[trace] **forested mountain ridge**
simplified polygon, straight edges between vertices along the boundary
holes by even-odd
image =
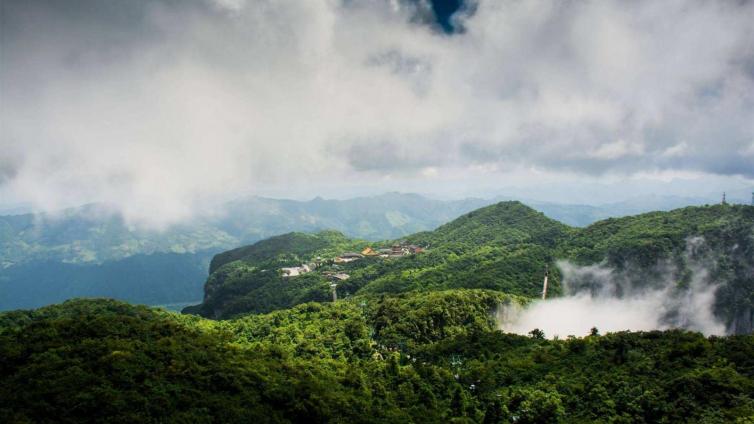
[[[430,246],[441,246],[451,244],[465,244],[480,245],[528,243],[550,246],[555,246],[571,232],[572,228],[554,220],[518,201],[504,201],[469,212],[448,223],[442,225],[435,230],[416,234],[406,237],[409,242]]]
[[[0,421],[7,422],[406,422],[554,423],[565,422],[711,423],[749,422],[754,413],[754,336],[709,337],[682,331],[622,333],[553,340],[497,332],[490,313],[499,305],[518,300],[495,291],[455,290],[369,297],[356,296],[336,303],[308,303],[262,315],[247,315],[231,321],[215,321],[107,300],[77,300],[32,311],[18,311],[0,314]]]
[[[680,287],[689,282],[694,270],[702,266],[712,279],[720,283],[715,311],[734,332],[750,332],[754,299],[754,277],[751,272],[754,261],[754,206],[720,205],[684,208],[668,212],[656,212],[601,221],[583,229],[565,226],[518,202],[502,202],[466,214],[432,231],[407,236],[404,240],[427,248],[425,252],[400,258],[383,258],[367,257],[351,263],[336,265],[336,269],[349,274],[349,279],[339,282],[338,290],[342,295],[396,293],[415,290],[428,291],[455,288],[483,288],[529,297],[539,297],[545,265],[550,267],[550,295],[557,296],[562,290],[557,260],[568,260],[580,265],[601,264],[625,273],[635,284],[649,286],[664,283],[671,279]],[[285,235],[277,239],[235,250],[249,255],[238,254],[214,271],[205,286],[205,299],[203,304],[186,311],[217,318],[248,312],[264,312],[308,301],[323,301],[329,298],[329,283],[320,271],[284,280],[274,270],[330,253],[339,248],[344,251],[367,246],[391,246],[395,241],[372,243],[349,242],[339,237],[337,243],[308,247],[299,244],[292,263],[285,248],[302,235]],[[257,253],[274,244],[281,248],[260,262]],[[334,269],[326,266],[319,271]]]
[[[657,212],[601,221],[575,233],[561,249],[566,256],[577,263],[588,264],[603,260],[636,285],[658,284],[660,279],[667,278],[668,268],[678,286],[683,287],[690,285],[694,273],[705,274],[710,282],[717,285],[715,296],[715,313],[724,320],[730,332],[747,333],[754,331],[754,206],[720,204],[703,207],[688,207],[666,212]]]
[[[215,255],[210,264],[210,274],[225,264],[238,260],[248,263],[260,263],[274,260],[279,261],[287,261],[293,264],[300,263],[315,253],[320,256],[334,257],[346,250],[368,243],[366,241],[354,240],[348,238],[340,232],[333,230],[327,230],[312,234],[295,232],[269,238],[249,246],[245,246]],[[283,255],[288,257],[279,257]]]
[[[51,213],[30,213],[0,216],[0,268],[25,262],[41,260],[74,263],[103,262],[107,260],[117,260],[136,254],[150,254],[156,252],[184,253],[215,249],[220,250],[293,231],[314,232],[326,229],[334,229],[353,237],[371,240],[392,239],[434,228],[465,213],[496,202],[498,200],[472,198],[448,201],[430,199],[416,194],[388,193],[382,195],[341,200],[316,198],[309,201],[275,199],[253,196],[230,201],[219,207],[215,214],[197,217],[184,224],[171,226],[164,231],[153,231],[128,222],[103,204],[92,204]],[[574,226],[585,226],[603,217],[614,217],[651,209],[640,199],[638,204],[631,203],[601,206],[569,205],[531,201],[525,202],[550,217]],[[675,204],[680,201],[691,202],[696,199],[676,199]]]
[[[0,313],[0,420],[6,422],[158,422],[162,421],[283,422],[508,422],[529,423],[588,422],[747,423],[754,414],[754,335],[709,337],[680,330],[600,334],[597,328],[588,337],[547,340],[534,330],[529,337],[499,332],[495,313],[514,304],[524,304],[538,295],[543,267],[565,256],[575,261],[632,265],[646,259],[646,252],[688,262],[688,238],[706,240],[695,246],[701,255],[721,252],[724,266],[709,272],[734,273],[731,288],[746,291],[751,277],[742,266],[751,265],[752,208],[724,206],[687,209],[602,222],[583,230],[562,225],[517,202],[506,202],[467,214],[433,231],[408,236],[405,243],[428,244],[425,252],[394,258],[366,257],[348,263],[327,263],[327,258],[365,245],[336,232],[289,233],[223,255],[207,283],[207,300],[192,311],[216,318],[235,317],[229,320],[212,320],[105,300],[78,300],[37,310]],[[277,270],[319,258],[325,264],[313,272],[283,279]],[[351,277],[339,283],[340,301],[330,302],[329,282],[323,272],[336,266]],[[554,294],[559,289],[557,268],[552,270]],[[395,241],[366,244],[392,246]]]
[[[728,242],[732,245],[749,240],[754,231],[754,206],[721,204],[701,207],[687,207],[665,212],[653,212],[632,216],[602,220],[574,233],[565,245],[564,250],[571,252],[570,257],[587,262],[598,260],[608,253],[613,261],[620,262],[621,256],[635,256],[635,258],[651,260],[651,255],[661,256],[675,250],[681,250],[690,236],[704,237],[706,242],[720,245]],[[646,257],[637,257],[644,252]]]
[[[414,194],[387,193],[382,195],[341,200],[316,198],[308,201],[273,199],[251,196],[224,203],[209,214],[200,213],[188,221],[157,230],[127,221],[106,205],[92,204],[57,212],[0,216],[0,290],[8,295],[0,297],[0,309],[36,307],[78,296],[100,295],[148,304],[194,301],[202,296],[201,283],[207,278],[206,265],[214,254],[288,232],[315,232],[333,228],[350,237],[369,240],[397,239],[434,228],[470,211],[496,202],[492,199],[435,200]],[[699,201],[699,199],[634,199],[621,204],[596,206],[559,204],[531,201],[525,202],[550,217],[572,225],[583,226],[603,217],[620,216],[637,211]],[[138,281],[157,276],[164,284],[159,296],[145,295]],[[104,269],[121,269],[107,275],[107,283],[95,288],[89,283],[94,275],[101,275]],[[61,269],[65,269],[54,285],[27,284],[34,281],[46,281]],[[127,269],[134,260],[140,260],[144,273],[130,274]]]
[[[309,201],[280,200],[253,196],[235,200],[222,205],[212,214],[197,216],[181,223],[158,229],[129,222],[106,205],[92,204],[57,212],[0,216],[0,294],[0,310],[40,306],[74,297],[100,295],[134,302],[154,304],[194,301],[202,297],[202,282],[207,279],[207,264],[213,255],[228,249],[291,231],[317,231],[335,227],[353,237],[377,239],[396,237],[432,228],[467,211],[489,203],[487,200],[441,201],[410,194],[388,193],[384,195],[343,200],[314,199]],[[147,281],[158,286],[156,297],[139,282]],[[129,273],[129,268],[136,260],[145,272]],[[97,288],[91,284],[92,276],[99,276],[101,283]],[[51,283],[39,284],[35,282],[47,281],[56,273],[59,277]],[[103,270],[119,269],[103,277]]]
[[[278,269],[321,258],[330,259],[349,250],[360,251],[367,246],[389,247],[399,241],[369,243],[346,239],[336,233],[326,232],[309,236],[293,233],[276,237],[219,255],[212,262],[218,266],[207,280],[203,305],[185,311],[218,318],[246,312],[264,312],[308,301],[322,301],[330,298],[330,286],[323,272],[340,270],[348,273],[349,279],[341,282],[339,291],[345,295],[359,293],[391,293],[425,289],[472,288],[493,289],[512,294],[532,296],[538,292],[545,263],[554,260],[549,253],[557,241],[570,231],[569,227],[552,220],[518,202],[502,202],[470,213],[433,231],[408,236],[402,243],[417,243],[430,248],[424,253],[398,258],[366,257],[355,262],[338,264],[326,263],[315,272],[282,281]],[[559,289],[557,273],[553,273],[552,288],[555,293]],[[522,284],[523,279],[531,284]]]
[[[219,206],[214,214],[199,215],[188,221],[159,230],[127,221],[103,204],[92,204],[53,213],[46,213],[0,216],[0,268],[34,260],[51,260],[69,263],[100,263],[107,260],[117,260],[136,254],[149,254],[157,252],[186,253],[213,249],[217,251],[292,231],[312,232],[333,228],[354,237],[375,240],[398,237],[433,228],[468,211],[492,202],[481,199],[467,199],[460,201],[447,201],[435,200],[412,194],[387,193],[379,196],[339,200],[317,198],[307,201],[272,199],[254,196],[238,199]]]

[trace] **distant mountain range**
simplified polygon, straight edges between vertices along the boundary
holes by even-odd
[[[109,296],[138,303],[157,304],[197,301],[201,296],[201,286],[207,275],[207,264],[215,253],[291,231],[313,232],[328,229],[337,230],[350,237],[371,240],[394,239],[418,232],[430,230],[467,212],[506,199],[502,197],[491,199],[435,200],[415,194],[387,193],[383,195],[342,200],[316,199],[303,201],[248,197],[226,203],[215,216],[198,218],[159,231],[132,226],[102,205],[92,204],[51,214],[24,214],[0,216],[0,310],[33,307],[81,296]],[[666,210],[693,204],[702,204],[705,200],[674,197],[644,197],[625,202],[599,206],[558,204],[531,200],[523,201],[551,218],[573,226],[584,226],[601,219],[628,215],[651,210]],[[133,257],[140,258],[139,273],[124,265]],[[153,281],[145,276],[160,277]]]

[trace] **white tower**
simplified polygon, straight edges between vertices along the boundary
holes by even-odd
[[[336,302],[337,300],[337,292],[336,290],[337,284],[333,282],[330,285],[332,292],[332,296],[333,302]]]
[[[548,280],[549,270],[547,265],[546,264],[542,293],[542,300],[546,299],[548,284]]]

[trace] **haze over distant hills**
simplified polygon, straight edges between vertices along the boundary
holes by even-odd
[[[350,237],[372,240],[393,239],[421,231],[430,230],[467,212],[507,198],[448,200],[436,200],[415,194],[387,193],[382,195],[341,200],[317,198],[307,201],[274,199],[252,196],[228,202],[217,215],[197,218],[161,231],[132,226],[103,206],[94,204],[65,210],[54,214],[27,214],[0,216],[0,309],[35,307],[77,296],[108,296],[139,303],[158,304],[197,301],[201,296],[201,288],[206,277],[209,260],[215,253],[276,235],[294,231],[312,232],[327,229],[337,230]],[[606,205],[571,205],[528,200],[523,201],[553,219],[574,226],[584,226],[601,219],[705,203],[705,199],[659,196],[649,196]],[[123,265],[137,263],[136,268]]]

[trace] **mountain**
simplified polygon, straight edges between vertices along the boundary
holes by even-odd
[[[154,253],[193,253],[204,250],[220,250],[235,246],[237,239],[213,227],[210,223],[199,221],[174,226],[162,231],[131,225],[120,216],[106,209],[105,205],[88,205],[83,207],[69,209],[53,214],[31,214],[4,216],[0,217],[0,268],[36,261],[48,261],[83,264],[99,263],[126,258],[138,254],[146,255]]]
[[[350,240],[340,232],[332,230],[328,230],[313,234],[295,232],[273,237],[254,244],[227,251],[214,256],[210,264],[210,274],[225,264],[238,260],[254,263],[276,260],[286,260],[278,257],[281,255],[290,255],[291,266],[302,261],[301,256],[308,256],[313,252],[318,252],[322,255],[335,256],[343,250],[363,242]]]
[[[317,198],[310,201],[279,200],[257,197],[250,197],[229,202],[221,207],[216,215],[204,216],[160,230],[130,224],[103,205],[92,204],[55,213],[0,216],[0,268],[31,261],[44,260],[72,263],[100,263],[107,260],[117,260],[137,254],[166,253],[193,253],[204,250],[222,250],[292,231],[313,231],[333,229],[346,233],[350,236],[374,240],[399,237],[419,231],[431,229],[463,213],[486,204],[484,200],[443,201],[428,199],[418,195],[390,193],[384,195],[346,200],[328,200]]]
[[[0,292],[8,295],[0,300],[0,309],[35,307],[73,297],[100,295],[141,303],[157,304],[193,301],[202,297],[201,282],[207,278],[207,263],[214,254],[227,249],[290,231],[316,231],[328,229],[338,229],[354,237],[376,239],[396,237],[432,228],[482,204],[484,200],[448,201],[431,200],[417,195],[390,193],[384,195],[346,200],[327,200],[319,198],[307,202],[250,197],[227,203],[216,216],[198,218],[160,231],[132,225],[103,205],[91,205],[69,209],[53,214],[31,214],[0,216]],[[140,258],[138,266],[132,268],[132,257]]]
[[[425,230],[430,230],[464,213],[491,203],[491,200],[477,199],[469,199],[446,201],[427,198],[416,194],[387,193],[382,195],[342,200],[324,199],[320,197],[307,201],[282,200],[253,197],[241,199],[227,203],[223,208],[225,216],[216,222],[218,227],[242,241],[252,240],[254,241],[293,231],[311,232],[328,229],[337,230],[352,237],[371,240],[392,239]]]
[[[698,278],[707,278],[719,285],[714,306],[716,315],[723,319],[731,332],[750,333],[754,319],[754,279],[752,275],[754,260],[754,206],[720,205],[684,208],[668,212],[656,212],[601,221],[582,229],[561,224],[518,202],[509,201],[472,211],[432,231],[407,236],[401,242],[423,247],[425,252],[397,258],[366,257],[350,263],[322,263],[316,271],[294,278],[281,277],[279,269],[325,258],[332,258],[346,251],[389,247],[397,242],[388,240],[374,243],[345,239],[341,234],[315,235],[289,234],[219,255],[215,258],[213,271],[205,285],[205,297],[203,303],[184,311],[215,318],[223,318],[250,312],[266,312],[310,301],[324,301],[330,297],[328,273],[343,272],[350,277],[338,283],[338,291],[345,296],[441,290],[459,288],[489,289],[530,298],[539,297],[545,266],[550,268],[549,294],[554,297],[562,293],[560,261],[571,261],[575,266],[600,267],[613,279],[621,281],[622,289],[639,291],[671,284],[680,288],[691,287]],[[595,283],[585,274],[580,290]]]
[[[691,284],[689,274],[699,264],[719,283],[717,312],[727,317],[731,325],[752,309],[754,240],[754,207],[723,205],[688,208],[601,221],[582,229],[564,225],[518,202],[502,202],[467,213],[435,229],[377,243],[354,239],[336,231],[283,234],[217,255],[205,287],[205,302],[187,310],[223,321],[101,299],[75,300],[35,310],[0,313],[0,421],[5,422],[506,422],[528,423],[561,422],[747,422],[754,414],[754,334],[707,337],[683,330],[601,333],[596,327],[587,335],[550,340],[536,327],[526,336],[503,333],[500,315],[538,297],[544,265],[550,264],[553,295],[562,291],[558,260],[566,259],[589,270],[605,270],[650,286],[660,269],[672,268],[678,291]],[[416,253],[392,257],[367,256],[351,262],[333,261],[332,257],[365,247],[391,247],[396,243]],[[282,277],[279,268],[317,262],[317,270],[294,277]],[[337,286],[339,300],[332,303],[326,270],[351,275]],[[411,242],[427,249],[422,253]]]
[[[413,194],[388,193],[384,195],[343,200],[329,200],[318,198],[308,201],[279,200],[252,196],[231,201],[218,208],[215,215],[199,217],[158,231],[127,222],[104,205],[93,204],[54,213],[0,216],[0,290],[13,295],[0,300],[0,308],[8,309],[40,306],[51,300],[96,294],[142,303],[170,303],[194,301],[202,297],[199,281],[207,278],[206,264],[214,254],[285,233],[336,230],[350,237],[374,241],[398,239],[420,232],[431,230],[463,214],[488,205],[494,201],[483,199],[466,199],[453,201],[435,200]],[[615,217],[646,210],[651,206],[661,209],[696,199],[655,197],[633,199],[624,203],[598,206],[553,204],[531,200],[526,203],[553,219],[575,226],[583,226],[605,217]],[[130,274],[129,257],[156,255],[154,259],[141,261],[137,272]],[[163,285],[159,296],[143,289],[139,281],[146,279],[154,285]],[[106,282],[96,289],[87,288],[94,275]],[[526,273],[526,278],[540,279],[539,271]],[[49,280],[60,271],[61,281]],[[496,287],[485,282],[478,287]],[[148,279],[158,275],[162,282]],[[103,270],[119,270],[106,275]]]
[[[337,230],[352,237],[370,240],[394,239],[422,231],[431,230],[465,213],[497,201],[473,198],[453,201],[434,200],[414,194],[388,193],[384,195],[343,200],[326,200],[319,197],[309,201],[271,199],[253,196],[232,201],[221,206],[215,215],[200,217],[160,231],[131,224],[104,205],[92,204],[55,213],[29,214],[0,216],[0,268],[31,261],[44,260],[72,263],[100,263],[107,260],[118,260],[136,254],[167,253],[193,253],[204,250],[219,251],[293,231],[313,232],[328,229]],[[584,226],[601,219],[667,209],[693,204],[699,199],[661,197],[632,199],[623,203],[597,206],[556,204],[531,200],[526,203],[553,219],[575,226]]]
[[[234,320],[220,322],[107,300],[77,300],[32,311],[0,313],[0,421],[7,422],[433,422],[527,423],[586,422],[699,423],[747,422],[754,413],[754,335],[704,338],[701,334],[679,331],[600,334],[595,330],[588,337],[546,341],[536,330],[528,337],[498,332],[490,311],[518,299],[497,292],[461,289],[366,298],[358,297],[334,303],[308,303],[262,315],[247,315]]]
[[[323,233],[308,236],[291,233],[218,255],[213,260],[213,271],[206,283],[204,303],[195,308],[186,308],[191,312],[218,318],[246,312],[265,312],[309,301],[322,301],[330,298],[330,287],[324,273],[344,271],[351,277],[339,285],[343,293],[378,293],[428,289],[445,289],[458,287],[492,289],[518,295],[535,296],[539,290],[544,264],[553,260],[552,249],[571,229],[518,202],[501,202],[469,213],[433,231],[418,233],[407,237],[401,242],[418,244],[427,248],[427,252],[399,259],[370,257],[346,264],[322,263],[317,272],[290,279],[283,284],[278,270],[282,267],[292,266],[322,258],[333,258],[346,251],[360,251],[369,246],[387,248],[397,241],[371,242],[345,239],[341,234]],[[556,293],[559,285],[556,276],[551,284]]]
[[[668,211],[689,206],[700,206],[717,203],[717,202],[708,198],[674,196],[666,195],[647,195],[634,197],[620,202],[597,204],[569,204],[546,202],[534,199],[521,200],[526,204],[554,219],[572,226],[585,227],[595,222],[609,218],[615,218],[655,211]]]
[[[553,246],[570,232],[570,228],[517,201],[506,201],[472,211],[430,232],[416,234],[405,238],[414,243],[436,246],[443,246],[451,244],[493,245],[523,243],[529,243]]]

